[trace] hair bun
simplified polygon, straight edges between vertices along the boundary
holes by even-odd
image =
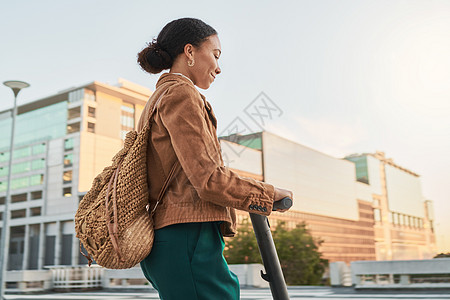
[[[142,69],[147,72],[155,74],[159,73],[163,70],[168,69],[172,66],[173,62],[171,57],[168,52],[164,50],[158,42],[154,38],[148,45],[148,46],[138,53],[138,62]]]
[[[142,69],[150,73],[156,74],[166,69],[170,69],[177,58],[184,52],[184,48],[186,44],[191,44],[196,47],[200,47],[202,43],[208,39],[208,37],[217,34],[216,30],[199,19],[191,18],[182,18],[180,19],[174,20],[165,25],[156,38],[153,39],[138,55],[138,59],[137,60]]]

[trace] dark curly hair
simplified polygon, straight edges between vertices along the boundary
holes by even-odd
[[[143,70],[150,73],[155,74],[172,67],[174,61],[178,55],[184,52],[184,46],[189,43],[197,47],[201,45],[208,37],[217,34],[216,30],[209,25],[198,19],[192,18],[181,18],[170,22],[162,29],[157,38],[152,40],[137,56],[137,61]]]

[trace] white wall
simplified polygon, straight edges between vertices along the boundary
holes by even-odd
[[[392,211],[419,217],[425,217],[424,210],[424,199],[421,188],[420,178],[403,171],[387,164],[385,168],[386,172],[387,190],[388,195],[389,209]]]
[[[220,142],[224,164],[226,166],[232,168],[259,175],[262,175],[262,162],[261,151],[243,146],[238,144],[223,140],[220,140]]]
[[[370,185],[360,182],[356,181],[355,184],[356,191],[356,195],[357,199],[366,201],[371,202],[373,201],[372,195],[373,191],[372,187]]]
[[[279,187],[290,189],[294,192],[294,202],[293,209],[300,211],[340,218],[355,220],[359,219],[356,193],[355,172],[355,167],[353,162],[332,157],[312,149],[277,136],[267,132],[263,132],[263,148],[265,181]]]
[[[369,183],[371,188],[371,192],[375,194],[381,195],[382,193],[381,181],[380,170],[380,161],[374,157],[369,155],[366,156],[368,169]]]

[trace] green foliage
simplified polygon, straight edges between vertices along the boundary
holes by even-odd
[[[304,223],[298,224],[293,230],[287,230],[284,222],[280,222],[273,233],[273,237],[286,281],[287,285],[317,285],[321,283],[322,277],[325,270],[328,265],[328,261],[322,258],[318,248],[322,241],[313,238],[308,232]]]
[[[224,253],[225,258],[229,264],[239,264],[262,263],[261,257],[259,251],[256,239],[251,223],[248,219],[244,219],[243,224],[239,227],[238,234],[233,238],[226,240],[226,247]]]
[[[272,233],[287,285],[316,285],[321,283],[322,276],[325,270],[328,265],[328,261],[322,258],[318,248],[320,245],[321,241],[313,238],[307,230],[304,223],[297,225],[297,227],[291,230],[287,230],[284,222],[280,222]],[[229,264],[262,263],[256,239],[250,222],[247,218],[239,229],[238,234],[232,239],[227,239],[227,246],[225,249],[224,254]]]
[[[446,258],[450,257],[450,252],[448,253],[442,253],[438,254],[432,258]]]

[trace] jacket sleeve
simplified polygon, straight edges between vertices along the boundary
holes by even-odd
[[[241,176],[222,165],[221,154],[215,145],[216,138],[209,130],[203,111],[204,103],[197,90],[186,83],[175,85],[168,89],[158,108],[158,112],[164,126],[168,132],[173,148],[183,170],[202,201],[209,201],[221,206],[232,207],[237,209],[269,216],[272,209],[274,198],[274,186],[254,179]]]

